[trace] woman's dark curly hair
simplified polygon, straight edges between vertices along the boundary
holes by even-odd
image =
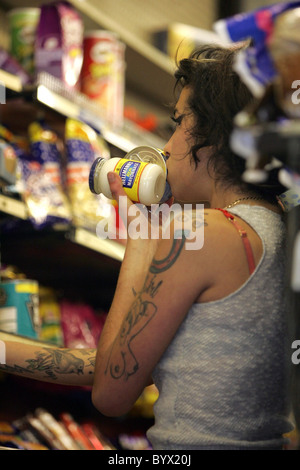
[[[215,45],[208,45],[199,48],[191,54],[189,58],[183,59],[179,62],[175,77],[176,81],[175,88],[188,86],[191,90],[189,105],[196,119],[195,127],[190,131],[193,142],[191,150],[193,162],[197,165],[199,159],[197,155],[198,150],[210,145],[214,150],[208,162],[208,168],[213,168],[218,181],[253,191],[258,194],[272,200],[279,190],[277,185],[278,181],[276,176],[276,184],[268,182],[265,187],[243,183],[241,176],[245,170],[245,159],[238,156],[231,150],[229,142],[234,123],[234,116],[253,101],[252,94],[233,69],[233,64],[238,48],[225,48]]]

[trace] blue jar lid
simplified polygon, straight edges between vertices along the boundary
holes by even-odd
[[[98,194],[95,189],[95,178],[94,178],[98,165],[103,158],[99,157],[93,162],[93,163],[90,169],[89,178],[89,188],[92,193],[97,194]]]

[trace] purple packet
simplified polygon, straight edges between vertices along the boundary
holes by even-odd
[[[20,78],[21,82],[23,86],[31,83],[31,79],[29,75],[25,70],[18,62],[16,59],[11,56],[8,52],[1,48],[0,49],[0,69],[1,69],[7,72]]]
[[[62,74],[61,68],[63,51],[62,48],[62,35],[58,12],[56,6],[52,4],[53,5],[41,5],[41,12],[36,34],[35,57],[35,62],[36,72],[46,72],[60,79]]]
[[[83,24],[79,15],[73,7],[66,2],[56,2],[49,5],[42,5],[39,23],[37,29],[35,52],[35,62],[36,72],[46,72],[61,80],[66,85],[72,89],[78,89],[83,56]]]

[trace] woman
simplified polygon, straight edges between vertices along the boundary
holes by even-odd
[[[282,433],[290,429],[286,416],[285,387],[285,357],[286,322],[283,297],[285,229],[275,196],[277,187],[260,188],[243,183],[244,162],[230,151],[229,141],[234,115],[251,100],[251,95],[231,68],[235,51],[216,47],[204,47],[189,58],[180,62],[176,77],[182,89],[174,113],[176,129],[164,150],[167,156],[168,178],[174,197],[183,202],[209,201],[209,207],[204,214],[204,244],[200,250],[186,250],[184,241],[176,244],[175,237],[158,240],[128,240],[126,252],[113,302],[98,346],[93,393],[93,404],[105,415],[120,415],[129,410],[151,377],[159,389],[159,397],[154,407],[155,423],[147,434],[155,449],[213,449],[282,448]],[[124,194],[120,179],[111,173],[110,178],[111,189],[116,199]]]
[[[174,197],[183,203],[210,202],[203,216],[193,212],[195,226],[204,230],[204,243],[201,249],[189,250],[184,234],[180,240],[175,235],[175,222],[171,225],[170,236],[157,239],[128,239],[115,294],[98,346],[92,397],[95,407],[104,414],[111,416],[122,415],[130,409],[146,385],[153,380],[160,392],[155,407],[155,425],[147,432],[154,449],[238,449],[283,448],[282,434],[290,430],[286,412],[286,375],[285,358],[286,322],[283,297],[285,229],[280,211],[276,204],[276,187],[260,188],[246,184],[240,179],[244,169],[244,161],[232,153],[229,144],[234,115],[251,101],[250,93],[231,69],[236,51],[208,45],[180,63],[176,76],[181,92],[174,111],[175,131],[164,150],[167,156],[168,178]],[[66,379],[90,378],[93,368],[85,360],[82,351],[47,350],[46,355],[69,354],[66,360],[72,363],[72,357],[81,356],[81,367],[70,368],[62,377],[59,362],[50,361],[58,378]],[[125,196],[120,178],[109,173],[110,188],[116,200]],[[16,368],[20,357],[8,341],[7,346],[7,365]],[[36,362],[41,351],[27,350]],[[23,370],[28,371],[28,360]]]

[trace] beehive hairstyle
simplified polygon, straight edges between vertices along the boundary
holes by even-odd
[[[179,61],[175,75],[176,82],[175,90],[179,91],[184,87],[189,87],[191,91],[188,104],[195,117],[195,126],[190,130],[193,144],[191,148],[192,162],[197,166],[199,159],[199,149],[210,146],[214,149],[208,162],[208,169],[213,169],[216,181],[224,185],[233,185],[238,186],[242,189],[250,190],[270,200],[274,200],[274,196],[284,190],[278,182],[277,171],[269,175],[268,183],[261,185],[246,184],[241,178],[245,170],[245,159],[235,154],[230,147],[230,138],[234,125],[234,118],[236,114],[250,104],[254,99],[250,91],[233,69],[233,63],[239,48],[227,48],[216,45],[206,45],[197,49],[189,57]]]

